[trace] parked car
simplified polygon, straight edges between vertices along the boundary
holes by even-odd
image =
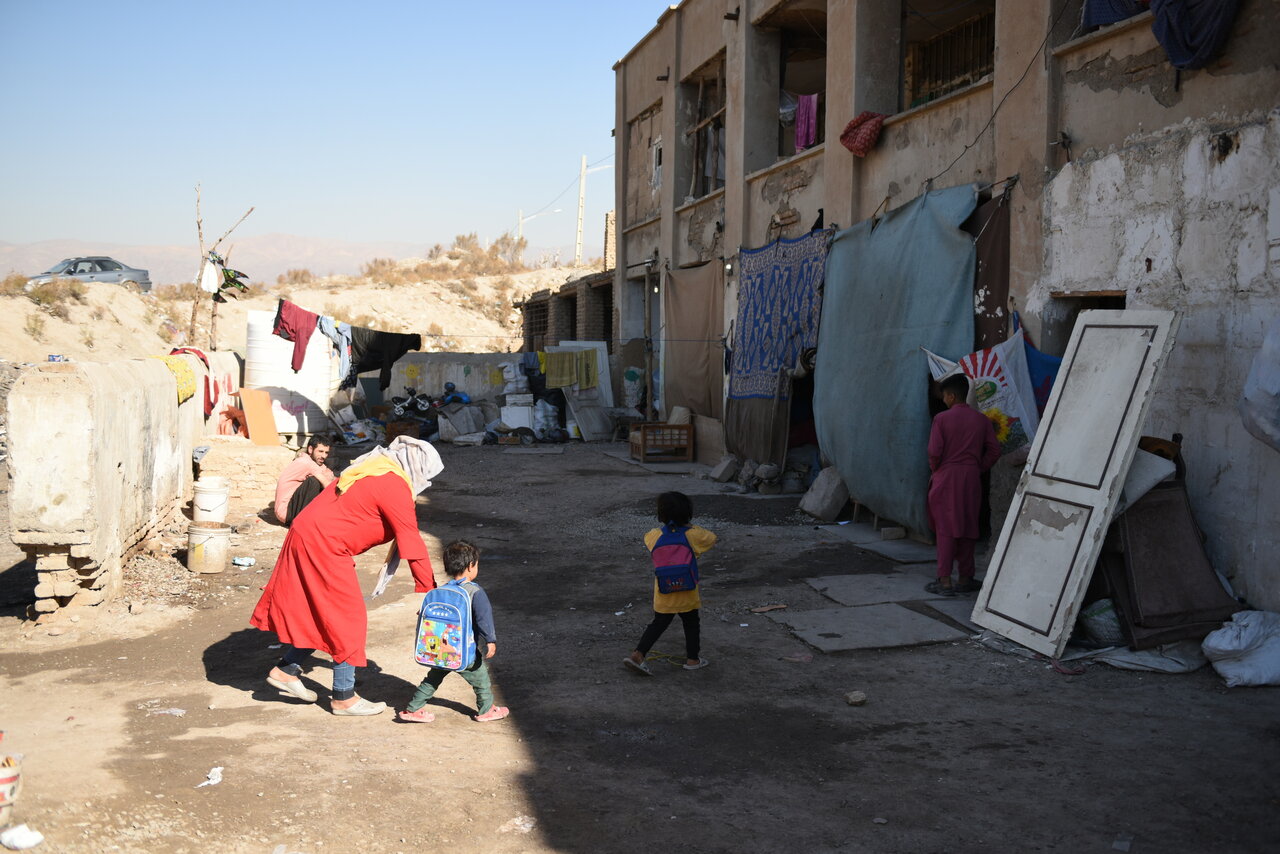
[[[46,283],[56,278],[70,278],[85,282],[105,282],[125,285],[134,284],[143,292],[150,292],[152,285],[148,271],[129,267],[111,258],[103,256],[88,256],[63,260],[48,270],[27,280],[27,289]]]

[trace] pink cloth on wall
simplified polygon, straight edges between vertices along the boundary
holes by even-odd
[[[816,142],[817,134],[817,121],[818,95],[798,95],[795,128],[795,147],[798,152],[809,148]]]

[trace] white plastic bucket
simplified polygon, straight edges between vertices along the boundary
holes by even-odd
[[[193,522],[188,531],[187,567],[190,571],[198,573],[218,573],[224,571],[227,565],[229,550],[230,527],[209,522]]]
[[[21,788],[21,756],[15,755],[2,758],[15,763],[11,765],[0,766],[0,825],[7,825],[14,805],[17,801]]]
[[[192,508],[192,520],[196,522],[209,522],[222,523],[226,519],[229,494],[229,483],[226,477],[205,477],[195,481]]]
[[[247,319],[247,354],[244,387],[266,390],[270,396],[273,415],[279,434],[310,434],[331,432],[333,428],[327,414],[339,384],[339,361],[330,340],[317,330],[310,337],[301,369],[296,373],[290,368],[294,344],[272,333],[275,313],[271,311],[250,310]]]

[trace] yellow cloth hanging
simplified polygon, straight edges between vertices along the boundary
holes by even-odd
[[[578,384],[581,389],[595,388],[599,382],[597,352],[594,348],[577,351],[577,364]]]
[[[578,380],[577,370],[578,362],[576,352],[551,352],[546,354],[546,384],[548,388],[559,388],[574,385]]]
[[[388,473],[394,473],[404,479],[412,491],[412,484],[404,469],[393,460],[385,456],[375,456],[361,463],[351,466],[342,473],[338,481],[337,491],[341,494],[345,492],[357,481],[365,477],[377,476]]]
[[[166,356],[154,355],[149,357],[163,362],[175,378],[177,389],[177,399],[180,404],[191,398],[195,394],[196,384],[196,379],[194,370],[190,363],[183,356]]]

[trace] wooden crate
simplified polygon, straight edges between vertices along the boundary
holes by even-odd
[[[693,424],[642,423],[632,427],[630,434],[630,451],[632,458],[644,462],[692,461],[695,449]]]

